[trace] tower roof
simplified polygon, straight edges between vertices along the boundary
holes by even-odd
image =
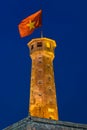
[[[34,42],[43,41],[47,42],[51,42],[53,44],[54,48],[56,47],[56,43],[55,40],[50,39],[50,38],[43,37],[41,38],[35,38],[30,41],[30,43],[29,41],[27,45],[29,46]]]

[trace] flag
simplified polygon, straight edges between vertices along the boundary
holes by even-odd
[[[35,13],[22,20],[18,26],[19,32],[21,37],[25,37],[33,33],[34,30],[42,25],[42,10],[40,10]]]

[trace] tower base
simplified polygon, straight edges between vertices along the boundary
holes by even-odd
[[[39,118],[33,117],[27,116],[29,117],[27,117],[22,120],[18,122],[13,124],[13,125],[6,127],[8,128],[2,129],[5,130],[87,130],[87,125],[74,123],[69,122],[59,121],[52,120]]]

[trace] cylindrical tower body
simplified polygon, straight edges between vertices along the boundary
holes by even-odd
[[[31,80],[30,89],[30,97],[29,112],[31,116],[34,116],[42,118],[46,118],[51,119],[58,120],[58,111],[57,104],[56,93],[54,77],[53,63],[54,55],[54,50],[56,46],[56,42],[54,40],[46,38],[35,38],[37,39],[32,39],[28,44],[28,46],[30,50],[30,56],[32,60]]]

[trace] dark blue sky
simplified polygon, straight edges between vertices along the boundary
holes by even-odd
[[[0,130],[9,125],[22,119],[28,115],[29,88],[30,84],[31,66],[31,60],[29,56],[29,52],[27,44],[32,38],[40,37],[40,29],[35,30],[33,34],[27,37],[21,39],[19,35],[17,27],[21,20],[42,8],[43,10],[43,28],[44,36],[56,40],[57,44],[57,48],[55,50],[55,58],[54,63],[55,79],[57,92],[57,96],[59,112],[59,116],[60,120],[87,124],[87,5],[86,0],[42,0],[2,0],[0,2]]]

